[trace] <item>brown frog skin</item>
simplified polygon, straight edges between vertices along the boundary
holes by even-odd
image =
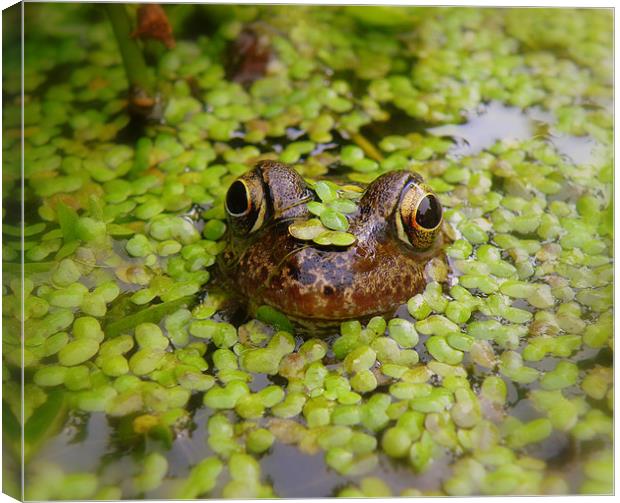
[[[356,236],[356,242],[347,248],[325,247],[296,239],[289,234],[288,227],[292,222],[311,218],[305,203],[317,199],[300,175],[286,165],[272,161],[261,161],[250,171],[232,183],[226,197],[226,210],[228,221],[227,246],[219,258],[219,268],[242,295],[248,298],[253,309],[265,303],[276,308],[300,323],[313,322],[326,324],[390,312],[425,287],[424,266],[441,248],[442,209],[436,197],[418,174],[407,171],[394,171],[382,175],[368,186],[358,203],[359,211],[348,216],[350,224],[348,231]]]

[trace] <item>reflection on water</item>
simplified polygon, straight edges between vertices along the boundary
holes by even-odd
[[[97,413],[86,416],[74,417],[69,419],[64,429],[54,438],[37,454],[37,458],[58,463],[69,471],[96,471],[101,458],[108,452],[110,437],[112,431],[104,414]]]
[[[523,141],[540,134],[546,137],[558,150],[575,164],[590,164],[595,162],[600,154],[600,146],[590,135],[581,137],[563,134],[548,126],[556,121],[552,114],[535,107],[524,110],[516,107],[510,107],[495,101],[468,114],[465,124],[451,125],[444,125],[427,129],[432,134],[443,137],[452,137],[455,141],[455,146],[450,150],[450,154],[456,158],[476,154],[494,145],[497,141],[512,142]]]
[[[312,455],[302,454],[296,446],[275,443],[270,453],[261,459],[261,466],[264,470],[273,480],[274,490],[281,497],[288,498],[311,497],[330,496],[333,489],[344,484],[345,480],[333,471],[327,469],[322,452]]]
[[[270,453],[261,459],[261,467],[273,481],[274,489],[279,496],[285,498],[299,498],[326,497],[333,496],[348,483],[359,477],[343,477],[326,467],[323,452],[311,455],[301,453],[298,448],[294,446],[276,443]],[[451,459],[449,455],[439,455],[435,460],[432,469],[420,474],[414,473],[406,462],[393,460],[384,455],[380,455],[379,463],[372,475],[386,482],[395,494],[412,487],[422,490],[431,490],[439,486],[442,480],[448,475]]]

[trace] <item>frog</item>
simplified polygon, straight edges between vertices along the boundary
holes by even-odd
[[[263,160],[232,182],[227,191],[224,202],[227,224],[224,249],[218,258],[219,269],[240,295],[247,300],[252,313],[261,305],[270,306],[302,326],[332,326],[348,320],[368,318],[393,312],[410,298],[423,290],[426,284],[425,268],[429,261],[440,254],[444,240],[442,231],[443,209],[439,199],[420,174],[412,171],[389,171],[379,176],[365,187],[358,201],[356,211],[348,215],[349,231],[356,239],[350,246],[323,246],[294,238],[289,229],[291,224],[312,218],[306,203],[317,200],[317,196],[304,179],[295,169],[278,161]]]

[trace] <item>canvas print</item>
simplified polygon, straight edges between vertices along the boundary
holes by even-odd
[[[3,11],[2,288],[3,492],[20,500],[388,497],[613,494],[613,10],[609,8],[563,8],[186,4],[24,2]]]

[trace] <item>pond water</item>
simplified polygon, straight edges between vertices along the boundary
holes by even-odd
[[[490,102],[467,116],[465,123],[445,125],[429,128],[428,132],[437,136],[452,138],[456,145],[449,150],[449,154],[458,157],[473,155],[491,147],[498,141],[519,142],[540,134],[538,130],[547,128],[555,122],[552,114],[536,108],[530,108],[524,111],[516,107],[508,107],[498,102]],[[571,162],[578,165],[602,162],[603,151],[595,139],[588,135],[582,136],[575,136],[555,131],[544,134],[545,139],[551,143],[559,153],[563,155]]]
[[[5,56],[3,156],[3,424],[6,492],[19,493],[20,423],[24,425],[26,499],[92,499],[519,494],[607,494],[613,492],[613,219],[612,12],[607,10],[165,5],[176,46],[125,36],[145,58],[129,60],[126,74],[114,31],[126,15],[132,28],[143,13],[134,6],[106,12],[99,4],[25,4],[24,123],[24,213],[20,201],[20,153],[19,53]],[[346,183],[364,186],[390,170],[420,172],[444,206],[444,253],[425,267],[425,287],[394,312],[308,334],[270,307],[259,309],[254,318],[218,278],[217,261],[229,238],[223,200],[231,183],[263,158],[287,163],[309,181],[331,180],[342,199]],[[136,97],[128,99],[128,81],[147,83],[160,101],[140,116]]]

